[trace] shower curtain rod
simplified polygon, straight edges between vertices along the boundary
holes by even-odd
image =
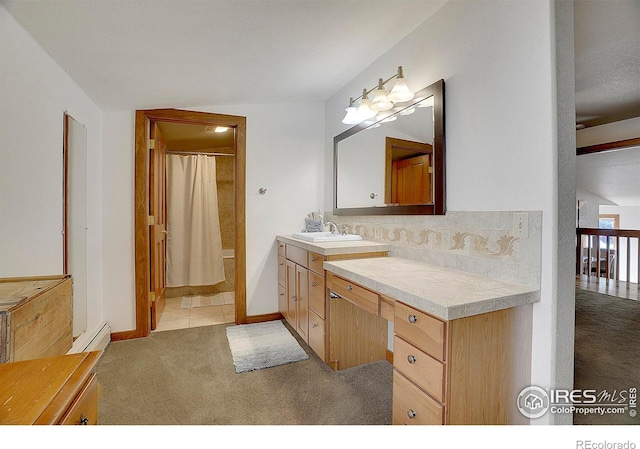
[[[202,152],[198,152],[178,151],[166,151],[166,154],[183,155],[195,155],[216,156],[235,156],[235,154],[224,153]]]

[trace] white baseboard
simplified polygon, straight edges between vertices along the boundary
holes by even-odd
[[[105,322],[96,329],[92,335],[88,335],[82,338],[82,336],[75,341],[68,353],[90,352],[91,351],[104,350],[107,346],[111,339],[110,326]]]

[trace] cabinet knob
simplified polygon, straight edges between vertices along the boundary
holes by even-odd
[[[312,328],[314,328],[318,327],[318,324],[316,323],[312,323]]]
[[[284,247],[284,244],[279,244],[279,247],[282,248]]]
[[[354,288],[350,285],[347,285],[346,288],[348,291],[352,291],[353,289]]]
[[[414,315],[409,315],[408,317],[408,321],[413,324],[417,322],[418,318]]]
[[[409,364],[414,364],[416,361],[416,357],[413,355],[408,355],[407,358]]]
[[[294,295],[292,298],[293,301],[297,301],[298,300],[297,296]]]
[[[88,425],[89,419],[86,417],[81,417],[78,424],[81,425]]]
[[[279,296],[284,296],[284,293],[279,293]]]
[[[312,257],[312,262],[318,261],[317,260],[317,258],[316,257]]]
[[[278,264],[281,266],[282,266],[285,264],[283,263]]]
[[[416,416],[416,412],[414,410],[410,409],[407,411],[407,415],[409,419],[414,419]]]
[[[316,287],[317,285],[318,284],[314,282],[310,285],[312,285],[312,287]]]

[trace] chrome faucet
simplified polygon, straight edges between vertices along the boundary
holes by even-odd
[[[337,234],[338,232],[338,227],[335,223],[330,221],[326,221],[325,224],[325,225],[329,226],[329,231],[333,234]],[[333,226],[333,231],[332,229]]]

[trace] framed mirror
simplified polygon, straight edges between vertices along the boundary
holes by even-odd
[[[379,114],[374,118],[359,124],[334,137],[334,215],[444,215],[446,211],[445,202],[445,136],[444,113],[444,80],[439,81],[416,92],[413,99],[404,103],[396,103],[393,109]]]

